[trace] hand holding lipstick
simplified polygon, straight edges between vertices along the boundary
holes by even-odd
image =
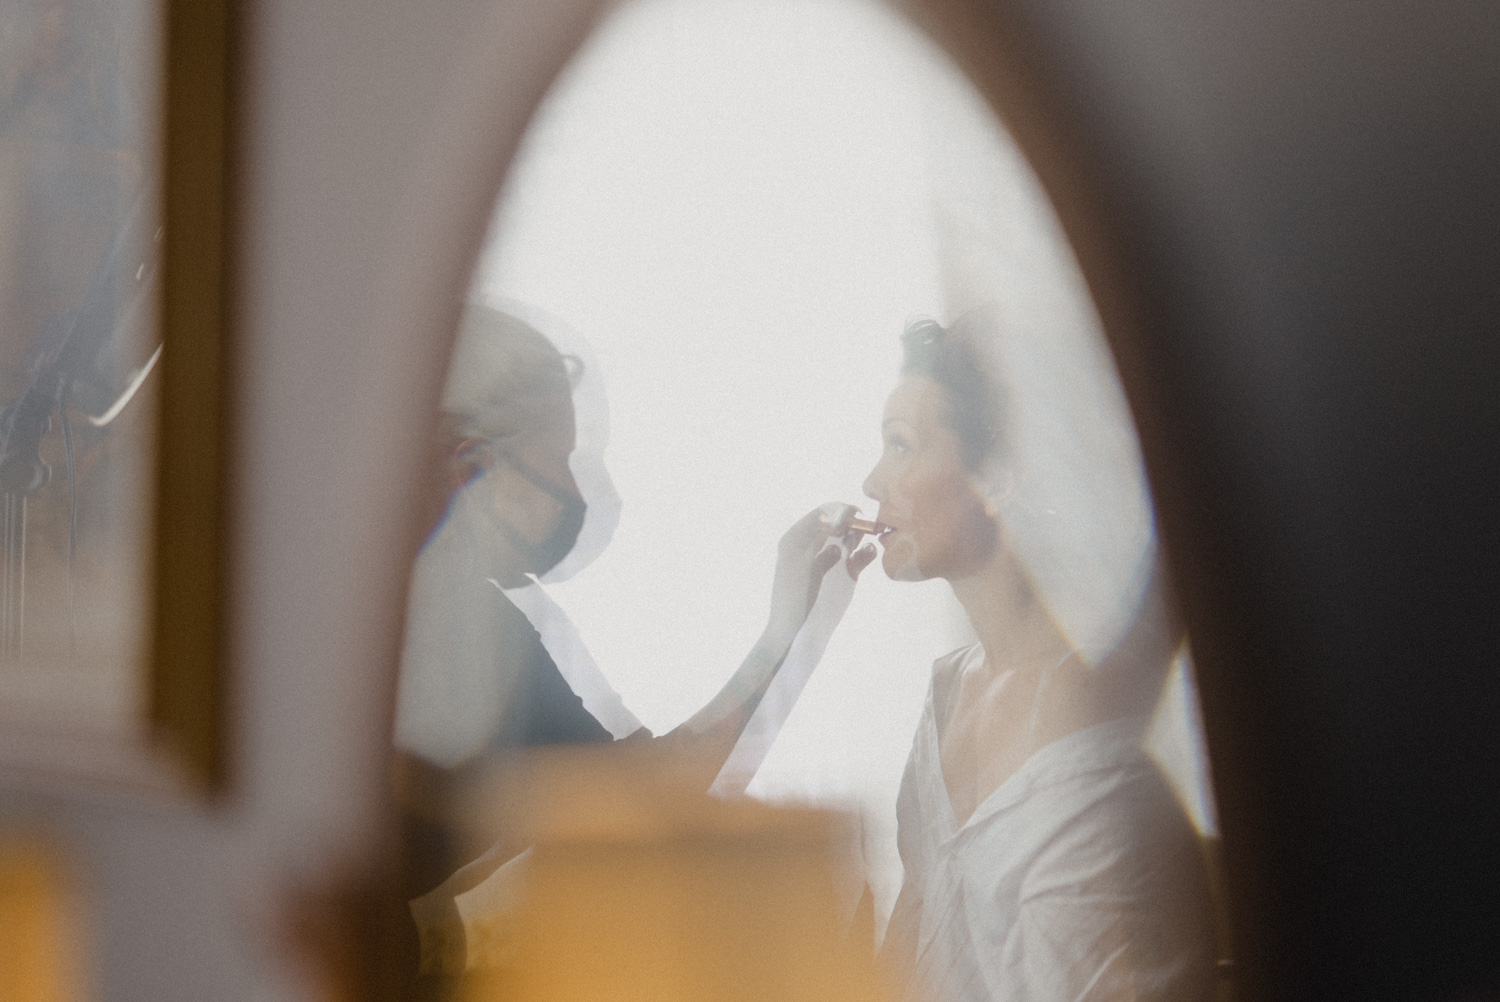
[[[769,623],[762,640],[765,646],[779,655],[784,652],[815,602],[825,575],[847,551],[846,568],[851,578],[856,579],[877,554],[871,544],[859,545],[862,536],[876,530],[862,527],[878,524],[856,517],[857,511],[852,505],[830,502],[813,510],[793,524],[780,541]]]

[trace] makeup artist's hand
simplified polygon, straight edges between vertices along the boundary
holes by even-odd
[[[842,539],[849,548],[858,544],[860,534],[849,531],[849,520],[856,510],[851,506],[833,502],[803,516],[785,534],[779,543],[769,622],[763,634],[722,690],[697,713],[659,740],[694,743],[698,763],[710,766],[702,771],[705,789],[723,766],[763,696],[776,677],[792,643],[816,601],[826,573],[843,558]],[[849,575],[855,579],[875,555],[875,547],[867,545],[856,550],[846,562]]]
[[[840,503],[826,504],[802,517],[783,536],[779,545],[769,621],[761,644],[777,656],[784,655],[815,602],[824,576],[843,556],[837,541],[843,536],[851,549],[859,545],[859,534],[847,532],[848,521],[857,512],[853,506]],[[849,575],[857,580],[860,573],[876,556],[875,548],[867,543],[854,550],[846,563]]]

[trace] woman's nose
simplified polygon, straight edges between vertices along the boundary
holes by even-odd
[[[862,485],[862,489],[865,496],[878,503],[883,501],[883,491],[878,477],[879,469],[878,464],[865,479]]]

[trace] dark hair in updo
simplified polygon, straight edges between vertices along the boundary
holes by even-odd
[[[946,329],[931,319],[918,320],[909,324],[901,337],[904,353],[901,374],[929,378],[943,389],[947,398],[947,423],[958,438],[961,458],[971,472],[978,472],[999,443],[999,392],[985,377],[983,364],[975,343],[975,327],[983,325],[975,314],[968,314]]]

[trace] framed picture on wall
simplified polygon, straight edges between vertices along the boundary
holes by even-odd
[[[228,245],[229,23],[226,3],[167,0],[59,0],[45,4],[7,5],[0,18],[0,321],[0,750],[0,766],[133,783],[210,786],[221,773],[219,614],[226,249]]]

